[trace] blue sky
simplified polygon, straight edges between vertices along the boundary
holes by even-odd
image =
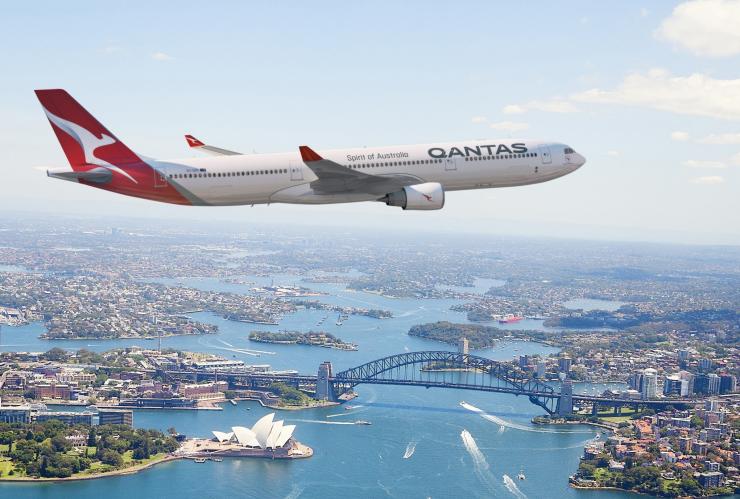
[[[275,224],[293,222],[322,225],[440,231],[731,244],[740,244],[740,19],[740,1],[700,0],[687,2],[201,2],[78,2],[5,5],[0,23],[4,70],[0,83],[0,170],[0,211],[25,211],[190,219],[217,219]],[[323,148],[402,144],[480,138],[521,137],[564,141],[589,158],[586,166],[570,176],[537,186],[451,193],[441,212],[409,213],[379,204],[205,208],[169,206],[115,195],[47,178],[34,167],[66,164],[32,89],[64,87],[135,151],[158,158],[191,156],[181,135],[188,132],[217,146],[249,152],[289,151],[302,144]]]

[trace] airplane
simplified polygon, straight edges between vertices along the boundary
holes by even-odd
[[[210,206],[249,205],[277,203],[304,204],[323,204],[377,201],[406,210],[438,210],[444,206],[446,191],[529,185],[549,181],[573,172],[585,163],[585,158],[568,145],[555,142],[504,139],[329,150],[318,152],[305,145],[290,153],[260,154],[245,154],[205,144],[191,135],[185,137],[190,148],[208,153],[210,157],[164,160],[153,159],[134,152],[98,121],[63,89],[44,89],[35,92],[71,167],[47,169],[48,176],[139,198],[182,205]]]

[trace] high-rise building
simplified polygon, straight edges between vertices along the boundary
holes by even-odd
[[[528,355],[520,355],[519,358],[518,363],[520,368],[524,368],[528,367],[529,363],[529,359]]]
[[[537,362],[536,369],[536,377],[539,379],[545,379],[546,375],[546,365],[545,361],[541,360]]]
[[[729,374],[720,374],[720,384],[719,393],[721,394],[734,393],[737,389],[737,381],[736,376]]]
[[[718,394],[720,389],[720,380],[719,376],[713,373],[708,374],[697,374],[694,379],[694,393],[707,395]]]
[[[700,370],[705,372],[711,370],[713,364],[711,359],[705,358],[700,358],[698,362],[698,366]]]
[[[654,399],[657,395],[657,370],[650,368],[648,368],[643,371],[642,389],[640,390],[642,400]]]
[[[572,359],[569,357],[565,356],[558,358],[558,365],[559,371],[566,374],[570,372],[572,365]]]
[[[667,396],[684,397],[689,396],[689,390],[688,392],[689,382],[681,378],[679,374],[675,374],[665,378],[663,388],[663,394]]]

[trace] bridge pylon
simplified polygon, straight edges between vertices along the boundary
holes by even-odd
[[[316,386],[315,399],[323,401],[336,401],[337,397],[331,379],[333,375],[331,362],[326,361],[319,365]]]

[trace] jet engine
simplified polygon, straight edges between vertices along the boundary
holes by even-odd
[[[440,209],[444,206],[445,196],[444,189],[440,183],[432,182],[427,183],[418,184],[405,187],[401,190],[387,194],[382,200],[389,206],[398,206],[405,210],[436,210]]]

